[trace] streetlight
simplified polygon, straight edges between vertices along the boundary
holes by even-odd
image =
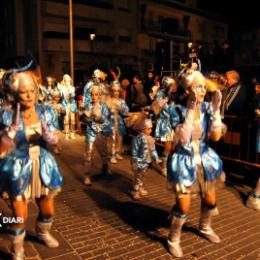
[[[73,15],[72,6],[73,8],[72,0],[69,0],[69,17],[70,33],[70,71],[71,77],[74,83],[74,55],[73,38]]]
[[[96,34],[93,33],[89,34],[90,41],[91,39],[93,42],[94,38],[95,40]]]
[[[89,33],[89,37],[91,41],[91,50],[93,53],[93,49],[94,45],[93,47],[93,42],[95,39],[96,38],[96,34],[95,33],[91,33],[90,35]]]

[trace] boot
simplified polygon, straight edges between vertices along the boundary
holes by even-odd
[[[137,200],[138,201],[142,199],[142,197],[140,193],[140,191],[131,191],[131,195],[133,200]]]
[[[112,175],[111,170],[110,172],[109,165],[107,164],[103,164],[102,171],[103,174],[108,175]]]
[[[171,223],[170,231],[167,242],[168,242],[168,248],[170,253],[175,257],[181,257],[183,256],[183,252],[182,249],[180,245],[180,240],[182,227],[186,220],[186,216],[184,214],[184,217],[180,218],[176,216],[173,216]]]
[[[75,133],[73,132],[71,132],[69,137],[71,138],[69,139],[76,139]]]
[[[260,195],[256,195],[255,193],[251,193],[246,202],[246,206],[249,208],[259,211],[260,209]]]
[[[51,248],[55,248],[59,246],[59,242],[51,235],[49,231],[50,231],[52,224],[52,222],[46,222],[48,223],[38,221],[36,225],[36,232],[39,239],[40,240],[48,247]]]
[[[25,232],[21,233],[23,234],[15,235],[11,235],[12,246],[11,250],[12,258],[14,260],[23,260],[24,258],[24,244]]]
[[[140,200],[142,199],[142,195],[140,191],[140,187],[142,187],[138,184],[134,184],[132,190],[130,192],[131,196],[133,200]]]
[[[116,153],[116,159],[121,160],[124,158],[118,153]]]
[[[93,158],[93,143],[88,143],[88,145],[87,143],[85,147],[84,158],[84,164],[89,167],[91,167],[91,162]]]
[[[69,140],[70,136],[68,132],[65,132],[65,140]]]
[[[70,135],[70,139],[76,139],[75,132],[76,129],[75,124],[72,124],[71,127]]]
[[[116,157],[114,156],[112,156],[110,160],[111,163],[116,164],[117,162]]]
[[[148,191],[142,186],[144,185],[140,186],[139,191],[140,195],[143,196],[147,196],[148,195]]]
[[[84,183],[84,185],[89,186],[93,185],[92,184],[92,182],[89,176],[85,176],[83,181]]]
[[[206,206],[202,205],[204,206],[201,206],[201,214],[199,228],[199,232],[202,236],[208,240],[213,243],[220,243],[221,241],[219,237],[214,231],[211,226],[211,221],[212,217],[218,215],[218,211],[217,207],[210,209]]]
[[[162,163],[161,174],[166,177],[167,175],[167,158],[168,157],[164,156],[162,158]]]
[[[53,149],[54,154],[59,155],[60,155],[60,151],[58,147],[56,145]]]

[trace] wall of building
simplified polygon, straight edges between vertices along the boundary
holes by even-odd
[[[228,34],[228,24],[222,19],[216,19],[209,14],[196,8],[196,1],[190,3],[190,1],[182,1],[176,5],[176,1],[165,1],[164,4],[158,1],[142,0],[140,3],[142,11],[140,19],[141,21],[138,45],[140,56],[143,61],[148,60],[148,62],[154,62],[154,58],[151,53],[159,50],[165,48],[167,52],[165,59],[169,59],[170,40],[172,41],[171,45],[173,49],[172,51],[173,55],[172,59],[169,63],[174,61],[185,55],[187,43],[199,41],[205,43],[212,44],[217,39],[221,45],[227,38]],[[190,8],[185,8],[188,4]],[[170,24],[166,25],[170,19]],[[169,26],[172,22],[173,27]],[[180,8],[181,5],[184,8]]]
[[[169,42],[172,41],[174,59],[185,53],[187,42],[194,41],[213,42],[216,38],[221,42],[227,38],[228,27],[226,23],[196,9],[196,0],[163,1],[153,0],[99,0],[100,6],[96,2],[75,0],[73,6],[73,14],[75,70],[78,70],[77,75],[83,73],[82,79],[90,75],[92,69],[97,67],[106,68],[118,65],[125,68],[142,72],[155,63],[165,45],[169,52]],[[30,0],[9,0],[14,3],[15,17],[14,29],[15,35],[15,55],[25,55],[29,49],[40,62],[42,72],[44,76],[51,74],[60,79],[64,73],[69,73],[70,50],[69,41],[69,8],[68,1],[62,0],[39,0],[30,5]],[[90,40],[89,36],[93,32],[96,36],[95,40]],[[174,24],[170,28],[165,21]]]

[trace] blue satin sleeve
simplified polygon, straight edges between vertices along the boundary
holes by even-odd
[[[89,92],[89,90],[91,87],[92,85],[93,87],[93,82],[89,82],[85,85],[83,93],[83,103],[85,108],[89,105],[91,104],[92,100],[91,96]]]
[[[179,105],[172,105],[174,106],[170,106],[169,109],[170,123],[173,129],[175,129],[179,124],[183,123],[185,116],[186,112],[186,108],[183,107]]]
[[[44,110],[43,114],[44,112],[44,120],[46,121],[47,125],[49,131],[57,131],[59,128],[59,124],[58,117],[54,110],[51,106],[45,106]]]
[[[32,160],[30,159],[29,152],[30,143],[26,140],[23,123],[20,121],[19,129],[17,132],[15,139],[16,147],[10,154],[0,160],[0,192],[6,191],[12,196],[16,196],[23,193],[31,181],[32,167]],[[63,183],[63,178],[58,166],[53,156],[45,149],[46,145],[45,141],[40,138],[39,141],[40,153],[39,157],[40,163],[40,175],[43,185],[50,189],[58,189]],[[40,105],[36,105],[35,108],[40,121],[45,121],[49,130],[53,129],[55,114],[50,107],[43,107]],[[12,124],[13,110],[0,111],[0,123],[2,129]]]
[[[0,131],[2,131],[6,129],[6,127],[11,126],[12,122],[13,114],[13,110],[0,110]]]

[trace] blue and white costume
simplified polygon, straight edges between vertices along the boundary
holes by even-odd
[[[50,108],[44,108],[40,105],[36,105],[35,108],[38,115],[39,121],[38,125],[25,126],[20,119],[19,129],[15,138],[16,147],[11,153],[0,159],[0,179],[1,177],[0,188],[0,192],[7,192],[12,197],[21,196],[26,199],[34,198],[38,198],[43,195],[50,195],[55,191],[59,190],[63,183],[63,178],[58,166],[54,158],[46,149],[46,141],[41,137],[42,130],[41,122],[46,122],[49,131],[55,130],[55,127],[57,118]],[[11,126],[13,118],[13,110],[2,110],[0,113],[0,130],[3,130]]]
[[[163,91],[159,91],[159,92],[156,97],[156,102],[166,99],[167,99],[165,103],[160,110],[159,114],[156,120],[156,125],[154,133],[154,137],[157,138],[159,138],[162,142],[169,141],[173,141],[174,133],[174,132],[171,125],[170,118],[170,107],[174,105],[173,101],[172,103],[168,103],[168,98]]]
[[[132,193],[132,198],[136,200],[140,199],[148,193],[144,188],[144,178],[148,168],[153,159],[158,163],[160,162],[157,152],[155,148],[155,143],[153,137],[142,132],[138,135],[132,138],[132,168],[134,175]],[[150,119],[145,119],[141,125],[144,130],[152,127],[152,123]]]
[[[78,112],[77,111],[77,108],[75,98],[75,88],[74,86],[70,86],[66,88],[64,87],[61,88],[61,102],[64,107],[68,110],[74,113]]]
[[[65,84],[61,84],[60,90],[61,92],[61,103],[65,109],[66,115],[65,113],[64,122],[65,137],[66,139],[70,138],[74,139],[75,137],[74,135],[76,123],[75,114],[77,111],[77,107],[75,99],[75,87],[71,85],[67,86]]]
[[[85,164],[87,164],[89,169],[87,170],[89,171],[91,167],[90,166],[91,162],[93,162],[92,157],[93,159],[94,146],[101,157],[103,166],[103,172],[109,174],[108,163],[108,154],[106,141],[106,137],[111,134],[111,129],[109,123],[109,111],[106,105],[102,103],[98,103],[94,104],[90,103],[85,109],[84,113],[86,116],[85,118],[87,127],[86,128],[86,135],[85,158]]]
[[[202,167],[204,182],[213,182],[222,174],[222,162],[221,160],[214,150],[209,147],[208,135],[211,123],[212,111],[210,103],[202,102],[200,105],[200,119],[194,121],[191,139],[189,143],[183,146],[178,140],[177,132],[175,137],[176,145],[174,151],[168,160],[168,180],[176,184],[178,188],[185,192],[186,188],[190,187],[197,182],[198,172],[197,173],[198,165]],[[177,105],[171,108],[172,127],[175,131],[184,121],[187,109],[185,106]]]
[[[158,153],[157,152],[155,148],[155,142],[152,136],[148,136],[143,133],[142,133],[137,136],[133,137],[132,142],[132,165],[136,165],[137,172],[140,173],[147,169],[152,161],[152,160],[159,161]]]
[[[113,162],[112,157],[116,163],[116,159],[121,159],[120,153],[121,153],[123,137],[126,133],[126,128],[123,120],[123,116],[127,116],[129,109],[126,103],[123,99],[117,98],[110,98],[106,103],[108,106],[110,113],[110,118],[109,118],[112,135],[112,155],[111,162]]]
[[[92,100],[90,92],[92,87],[94,86],[98,86],[100,89],[101,97],[101,101],[104,102],[106,101],[106,97],[108,90],[106,85],[100,82],[89,81],[85,86],[83,92],[83,101],[84,107],[87,107],[90,103],[91,105]]]
[[[84,87],[83,94],[83,103],[84,107],[87,107],[90,103],[91,105],[91,95],[89,91],[94,84],[94,82],[93,81],[89,81]]]
[[[86,117],[87,128],[86,126],[86,143],[89,144],[95,142],[97,137],[100,132],[105,136],[107,136],[111,134],[111,132],[110,123],[108,119],[110,115],[110,113],[108,107],[103,103],[98,103],[100,104],[92,105],[94,104],[89,104],[85,109],[84,113],[90,113],[90,117]],[[97,117],[93,115],[98,109],[100,112],[99,116],[97,116]]]

